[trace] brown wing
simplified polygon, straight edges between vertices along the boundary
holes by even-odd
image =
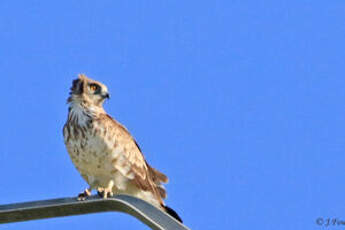
[[[162,184],[163,183],[167,183],[168,181],[168,179],[166,175],[153,168],[147,163],[146,163],[149,169],[151,176],[152,179],[155,184],[158,191],[161,197],[164,199],[167,197],[166,191]]]
[[[161,203],[163,203],[162,199],[166,198],[166,192],[164,188],[161,184],[168,182],[167,176],[155,169],[150,166],[146,161],[143,155],[139,146],[135,140],[130,134],[128,130],[122,125],[108,115],[103,115],[106,117],[102,118],[107,122],[111,122],[114,129],[115,137],[117,141],[117,144],[123,146],[123,152],[126,159],[126,163],[130,168],[130,173],[134,173],[134,178],[127,175],[128,179],[132,180],[135,185],[141,189],[147,191],[151,191],[157,198]]]

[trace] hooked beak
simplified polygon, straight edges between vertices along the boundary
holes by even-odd
[[[102,94],[103,99],[110,99],[110,94],[108,93],[104,93],[106,94]]]

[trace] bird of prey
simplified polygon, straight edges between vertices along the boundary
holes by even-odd
[[[67,121],[63,128],[64,141],[68,152],[72,161],[79,172],[89,185],[89,187],[79,194],[78,199],[83,200],[90,196],[93,189],[96,189],[104,199],[115,194],[128,194],[144,200],[164,211],[179,221],[183,222],[174,210],[165,205],[163,201],[166,197],[166,192],[162,184],[168,182],[167,176],[150,166],[145,159],[139,146],[135,140],[124,126],[107,114],[103,107],[103,102],[110,97],[106,86],[99,82],[91,79],[81,73],[73,82],[67,102],[69,104]]]

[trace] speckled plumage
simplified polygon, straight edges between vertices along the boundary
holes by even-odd
[[[93,188],[105,192],[105,197],[109,194],[129,194],[145,200],[159,208],[166,211],[163,201],[166,196],[165,188],[160,183],[165,183],[169,180],[164,174],[153,168],[147,163],[138,145],[127,129],[107,114],[103,108],[104,99],[109,96],[106,86],[83,75],[79,75],[79,78],[73,81],[70,96],[68,100],[69,106],[68,118],[63,130],[65,144],[72,161],[77,169],[90,186],[86,191],[88,196]]]

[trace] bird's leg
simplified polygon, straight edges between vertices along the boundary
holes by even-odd
[[[97,190],[98,195],[103,198],[105,199],[109,197],[114,195],[112,191],[112,190],[114,186],[114,181],[112,180],[110,180],[107,187],[105,188],[99,187]]]
[[[102,187],[98,187],[97,190],[97,194],[101,197],[103,197],[104,191],[105,189]]]
[[[79,194],[77,200],[82,201],[86,200],[87,197],[91,196],[92,187],[90,185],[90,187],[86,189],[81,193]]]

